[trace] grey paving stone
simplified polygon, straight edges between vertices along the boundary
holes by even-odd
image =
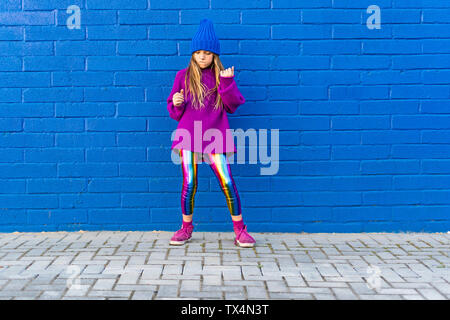
[[[153,300],[155,295],[156,295],[156,291],[135,291],[131,297],[132,300]]]
[[[396,288],[381,288],[377,291],[381,294],[389,294],[406,295],[417,294],[417,291],[414,289]]]
[[[203,275],[203,285],[221,285],[222,283],[222,279],[221,275]],[[229,280],[228,282],[230,282]]]
[[[242,285],[224,286],[211,286],[205,285],[202,287],[202,291],[214,291],[233,292],[243,292],[244,290],[244,286]],[[189,290],[182,290],[185,291],[191,291]]]
[[[245,292],[240,291],[238,292],[224,292],[225,296],[225,300],[246,300],[247,298]]]
[[[173,232],[158,232],[84,231],[82,232],[0,233],[0,299],[71,299],[76,300],[93,299],[227,299],[231,300],[262,299],[390,299],[409,300],[432,299],[450,299],[450,275],[449,271],[450,233],[413,233],[337,234],[253,233],[258,245],[251,249],[235,247],[233,232],[197,232],[192,242],[183,247],[174,248],[167,243]],[[378,280],[377,287],[373,288],[374,280]],[[370,273],[377,268],[380,274]]]
[[[263,287],[265,286],[264,281],[260,281],[242,280],[224,280],[222,284],[228,287],[237,286],[244,286],[259,287]]]
[[[64,294],[64,292],[63,291],[51,290],[45,290],[41,295],[36,298],[39,300],[57,300],[62,298]]]
[[[347,288],[331,288],[338,300],[355,300],[360,298],[358,296],[354,294],[352,290]]]
[[[336,297],[334,295],[330,294],[313,293],[313,297],[317,300],[336,300]]]
[[[316,266],[317,269],[322,277],[329,276],[338,276],[340,275],[333,265],[329,263],[318,263]]]
[[[270,299],[295,300],[312,300],[314,299],[312,294],[300,293],[286,293],[274,292],[269,293]]]
[[[161,280],[200,280],[201,276],[202,275],[172,275],[168,274],[170,275],[163,275],[161,276]]]
[[[402,297],[406,300],[423,300],[425,299],[421,296],[417,294],[418,295],[402,295]]]
[[[99,297],[112,298],[116,298],[127,299],[131,297],[132,291],[106,291],[102,290],[102,291],[93,290],[88,293],[87,297]]]
[[[138,282],[140,275],[141,277],[141,272],[135,271],[133,272],[126,272],[120,275],[119,279],[117,283],[120,284],[135,284]]]
[[[248,299],[268,299],[268,296],[267,291],[258,287],[247,286],[247,295]]]
[[[272,281],[268,280],[270,281],[266,281],[266,284],[269,292],[289,292],[289,288],[288,287],[284,281]]]
[[[361,294],[359,297],[361,300],[405,300],[399,295],[390,294],[388,295],[380,294],[370,295]]]
[[[445,295],[450,295],[450,284],[448,283],[432,283],[432,287],[433,286],[441,293]]]
[[[180,290],[187,291],[196,291],[196,290],[200,291],[200,280],[181,280],[181,285]]]
[[[34,291],[28,290],[30,291],[15,290],[11,290],[3,291],[4,290],[0,291],[0,299],[20,297],[25,297],[30,299],[34,299],[36,297],[41,294],[42,291],[38,290]]]
[[[113,287],[116,282],[116,279],[98,279],[94,285],[93,288],[93,290],[112,290]]]
[[[289,287],[295,287],[299,286],[302,287],[307,286],[307,285],[301,276],[293,276],[295,277],[289,276],[284,276],[284,278],[286,282]]]
[[[66,291],[65,296],[66,297],[73,297],[77,296],[79,297],[86,296],[87,292],[90,290],[90,286],[88,285],[80,285],[78,286],[72,286]]]
[[[180,291],[180,297],[185,298],[202,298],[219,299],[223,299],[223,292],[221,291],[216,291],[218,290],[214,291],[207,291],[203,292],[195,291]]]
[[[420,288],[416,290],[426,299],[429,300],[446,300],[446,298],[436,290],[432,289],[420,289]]]
[[[179,281],[180,280],[172,279],[168,280],[158,279],[140,279],[139,282],[139,284],[155,285],[159,285],[162,287],[166,286],[177,285]]]

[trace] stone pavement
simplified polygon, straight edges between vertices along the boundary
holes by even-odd
[[[359,234],[303,233],[251,233],[257,242],[255,248],[240,248],[233,245],[233,232],[194,232],[190,243],[180,247],[169,246],[168,242],[173,232],[149,231],[145,232],[95,231],[76,232],[0,233],[0,299],[228,299],[431,299],[450,299],[450,233],[363,233]]]

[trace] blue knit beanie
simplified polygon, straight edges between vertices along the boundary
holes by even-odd
[[[210,51],[220,56],[220,45],[219,40],[216,35],[214,29],[212,20],[206,19],[201,20],[199,28],[197,32],[194,36],[191,43],[191,54],[196,51],[201,50]]]

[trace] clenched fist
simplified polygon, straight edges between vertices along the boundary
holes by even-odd
[[[234,75],[234,66],[230,67],[232,68],[228,68],[224,70],[220,71],[220,75],[224,77],[233,77]]]
[[[174,94],[173,97],[173,101],[174,105],[178,107],[179,106],[184,102],[184,97],[183,90],[185,89],[181,89],[181,91]]]

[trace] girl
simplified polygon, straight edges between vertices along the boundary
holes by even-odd
[[[239,105],[243,104],[245,100],[238,89],[234,79],[234,66],[225,70],[219,58],[220,52],[220,46],[219,41],[215,34],[212,22],[207,19],[203,19],[191,43],[191,59],[187,68],[177,72],[172,90],[167,100],[167,107],[170,117],[179,122],[176,133],[176,138],[181,132],[188,133],[188,140],[184,136],[181,145],[175,138],[171,149],[178,153],[180,157],[183,176],[181,203],[183,221],[181,229],[174,234],[170,241],[170,245],[182,245],[190,239],[193,231],[192,219],[194,204],[194,198],[197,188],[197,164],[204,158],[217,178],[226,199],[233,223],[236,237],[233,244],[243,247],[254,247],[255,241],[247,232],[242,217],[240,200],[236,186],[233,179],[227,157],[237,152],[229,128],[227,113],[234,113]],[[203,141],[203,135],[197,133],[198,124],[202,130],[211,130],[219,133],[219,138],[215,138],[213,152],[209,151],[208,143]]]

